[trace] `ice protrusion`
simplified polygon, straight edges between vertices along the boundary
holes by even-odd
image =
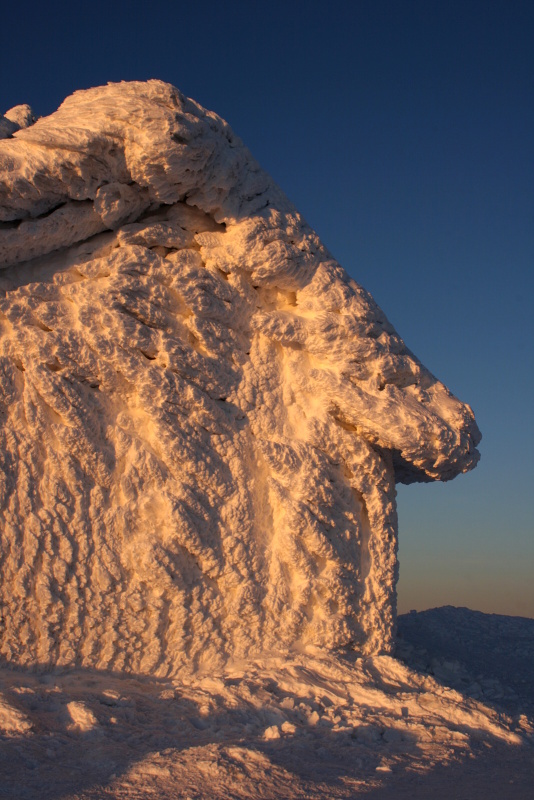
[[[37,118],[29,104],[21,104],[16,106],[15,106],[5,112],[4,116],[18,126],[18,129],[28,128],[36,122]]]
[[[30,106],[26,104],[22,104],[14,107],[6,111],[4,115],[0,115],[0,139],[11,138],[15,132],[33,125],[36,120],[34,113]]]

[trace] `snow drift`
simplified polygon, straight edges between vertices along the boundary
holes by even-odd
[[[390,651],[395,614],[396,542],[395,482],[447,480],[476,466],[479,435],[472,413],[415,359],[371,298],[341,268],[224,121],[160,81],[114,84],[73,94],[52,116],[34,122],[29,107],[18,107],[0,121],[0,265],[0,364],[1,654],[11,663],[71,664],[162,675],[220,665],[228,659],[313,645],[328,649],[349,647],[363,654]]]

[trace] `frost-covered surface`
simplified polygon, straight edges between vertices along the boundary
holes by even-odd
[[[11,138],[17,130],[28,127],[33,124],[36,120],[34,113],[30,106],[26,104],[22,104],[14,107],[6,112],[2,117],[0,114],[0,139]]]
[[[0,797],[33,800],[85,800],[155,798],[159,800],[254,800],[258,798],[345,798],[368,797],[372,800],[457,800],[531,800],[534,759],[534,691],[531,666],[534,659],[534,620],[491,616],[462,609],[445,608],[401,617],[399,650],[405,663],[388,656],[343,659],[316,650],[286,658],[263,658],[230,664],[224,670],[194,675],[189,681],[129,676],[94,670],[0,670]],[[478,700],[472,696],[478,683]]]
[[[479,435],[471,410],[451,395],[412,355],[368,294],[349,278],[223,120],[159,81],[116,84],[73,94],[54,114],[14,133],[0,144],[0,364],[1,654],[9,663],[74,665],[164,676],[194,670],[221,668],[228,658],[278,653],[311,645],[329,650],[343,646],[366,654],[390,651],[395,614],[396,536],[395,481],[446,480],[476,465]],[[30,123],[34,117],[17,107],[14,124]]]

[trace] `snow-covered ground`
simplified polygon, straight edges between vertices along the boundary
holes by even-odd
[[[532,798],[534,782],[534,620],[483,614],[463,609],[447,607],[400,616],[397,658],[385,656],[362,658],[308,651],[286,658],[274,656],[246,663],[235,663],[219,674],[199,674],[177,681],[74,669],[1,670],[0,798],[53,798],[196,798],[377,798],[453,798],[458,800]]]

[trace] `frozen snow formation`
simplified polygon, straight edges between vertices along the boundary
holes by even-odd
[[[361,654],[390,651],[394,626],[397,534],[395,482],[447,480],[476,466],[479,435],[472,413],[416,360],[371,298],[344,271],[223,120],[161,81],[113,84],[75,93],[52,115],[35,121],[28,106],[12,110],[0,149],[0,361],[1,655],[12,664],[66,664],[162,675],[209,668],[261,653],[349,647]]]
[[[13,133],[20,129],[28,127],[36,121],[33,111],[29,105],[25,104],[13,107],[2,116],[0,114],[0,139],[8,138],[12,137]]]

